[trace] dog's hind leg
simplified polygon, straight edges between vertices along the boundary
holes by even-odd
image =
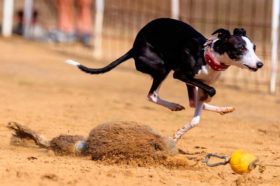
[[[139,55],[135,55],[134,60],[135,58],[136,69],[141,72],[151,75],[153,79],[153,82],[147,97],[148,97],[148,100],[152,102],[165,107],[173,111],[179,111],[184,109],[185,108],[181,105],[164,100],[159,97],[158,93],[160,85],[169,73],[171,69],[167,68],[163,59],[162,59],[157,51],[155,51],[154,47],[150,44],[146,42],[145,42],[141,49],[140,48],[141,54]]]
[[[165,77],[161,78],[154,78],[153,81],[151,88],[148,95],[148,100],[152,102],[165,107],[171,110],[172,111],[179,111],[185,109],[182,105],[175,103],[170,102],[162,99],[159,97],[158,93],[160,86],[160,85],[165,78]]]

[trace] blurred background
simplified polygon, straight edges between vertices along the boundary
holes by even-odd
[[[218,28],[224,28],[232,30],[237,27],[241,27],[245,28],[250,39],[256,44],[258,56],[265,62],[265,67],[256,73],[252,73],[232,67],[224,73],[219,83],[228,86],[266,93],[272,92],[275,93],[275,89],[271,88],[271,80],[274,86],[279,87],[279,76],[272,75],[272,71],[279,74],[275,64],[271,63],[272,47],[272,24],[273,0],[194,0],[93,0],[89,0],[90,6],[90,23],[91,29],[86,34],[70,35],[63,35],[59,38],[63,33],[59,29],[61,22],[59,21],[61,12],[65,5],[57,3],[64,0],[2,0],[0,3],[0,23],[2,27],[2,34],[6,37],[22,37],[33,42],[41,42],[45,45],[53,47],[58,51],[70,56],[78,56],[92,59],[94,68],[94,60],[102,60],[105,64],[125,53],[132,46],[135,35],[146,23],[156,18],[163,17],[170,17],[184,21],[190,24],[196,29],[207,37],[210,37],[212,32]],[[77,26],[82,19],[83,11],[78,1],[65,0],[72,3],[70,8],[76,10],[74,21]],[[3,28],[10,24],[12,26],[13,34],[9,35],[9,28]],[[9,8],[12,13],[9,14]],[[72,44],[77,42],[81,44]],[[274,63],[278,63],[277,59]]]

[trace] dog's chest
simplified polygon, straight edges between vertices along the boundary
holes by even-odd
[[[207,84],[211,84],[215,82],[220,77],[221,73],[220,71],[215,71],[212,69],[207,65],[203,65],[199,71],[195,74],[194,78],[200,80],[205,83]]]

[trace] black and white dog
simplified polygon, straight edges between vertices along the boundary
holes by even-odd
[[[228,30],[220,28],[213,33],[213,37],[207,40],[205,37],[189,25],[181,21],[165,18],[161,18],[152,21],[142,28],[138,33],[132,48],[125,54],[104,68],[96,69],[89,68],[78,63],[72,60],[67,60],[66,63],[76,66],[81,70],[90,74],[99,74],[107,72],[111,70],[123,62],[133,57],[137,70],[150,75],[154,79],[148,95],[148,100],[152,102],[163,106],[173,111],[179,111],[185,109],[182,105],[170,102],[160,98],[158,94],[159,88],[161,84],[168,74],[173,70],[173,77],[184,82],[187,87],[190,105],[191,107],[195,107],[195,112],[191,122],[185,125],[175,133],[174,140],[178,140],[185,133],[199,123],[201,111],[204,109],[222,114],[228,113],[234,111],[234,107],[222,107],[211,105],[204,102],[209,102],[211,97],[215,95],[216,91],[210,85],[216,81],[222,72],[232,65],[242,68],[248,69],[252,71],[256,71],[264,65],[255,54],[255,46],[246,35],[246,31],[241,28],[235,28],[232,35]]]

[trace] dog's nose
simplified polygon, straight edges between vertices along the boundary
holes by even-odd
[[[257,68],[262,68],[263,67],[263,63],[261,62],[257,62],[257,65],[256,63]]]

